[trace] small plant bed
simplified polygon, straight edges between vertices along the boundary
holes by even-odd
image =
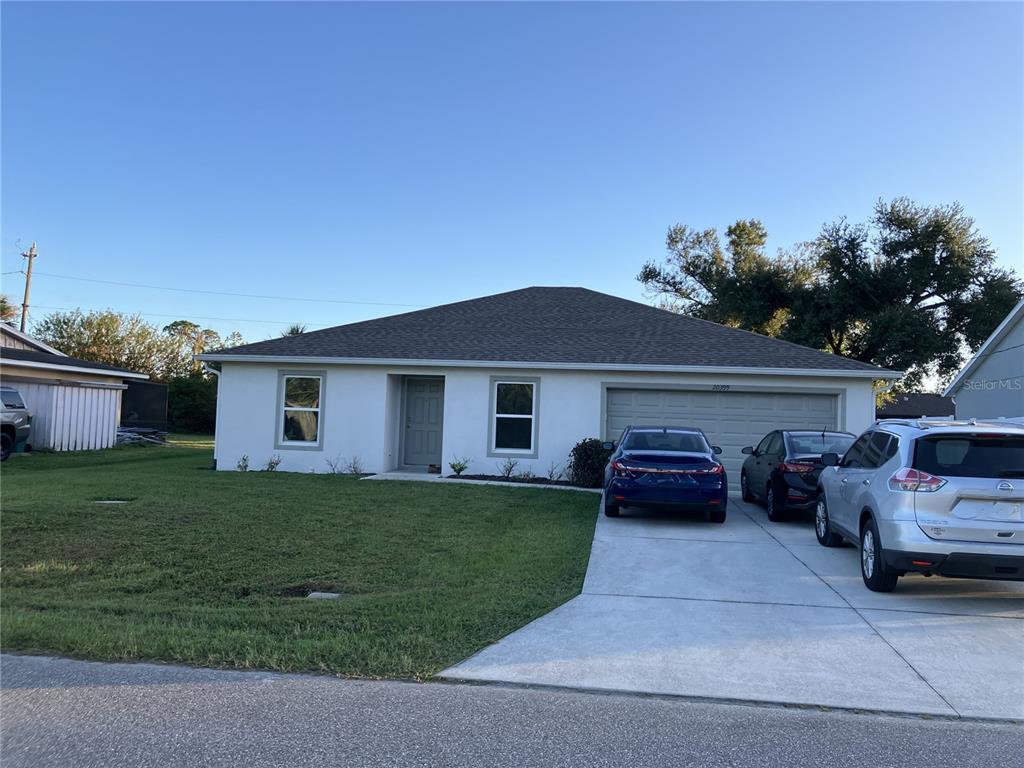
[[[516,483],[536,485],[551,485],[574,488],[585,488],[567,480],[555,479],[554,480],[541,476],[535,476],[525,477],[512,475],[507,477],[503,475],[467,474],[456,475],[452,474],[444,476],[446,479],[461,480],[471,480]]]

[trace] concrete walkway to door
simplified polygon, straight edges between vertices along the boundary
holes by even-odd
[[[905,576],[893,594],[875,594],[863,587],[855,548],[827,549],[818,546],[809,520],[770,524],[762,508],[731,499],[727,523],[715,526],[697,518],[628,510],[618,519],[599,517],[583,594],[443,673],[444,677],[752,701],[762,701],[964,717],[1024,719],[1024,584]]]

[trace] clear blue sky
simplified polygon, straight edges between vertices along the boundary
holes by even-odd
[[[580,285],[630,298],[644,297],[635,275],[645,260],[664,256],[664,230],[674,222],[723,228],[738,218],[759,217],[769,229],[771,249],[814,237],[823,223],[843,215],[863,221],[877,198],[905,195],[928,205],[960,200],[997,249],[1002,263],[1022,271],[1023,13],[1021,4],[418,4],[4,4],[2,10],[3,203],[1,252],[3,271],[20,269],[19,246],[40,243],[32,296],[38,318],[50,307],[111,308],[142,313],[156,323],[181,318],[242,318],[267,322],[200,320],[223,332],[240,329],[249,340],[265,339],[293,321],[320,327],[401,311],[401,307],[200,296],[59,279],[45,273],[161,285],[324,299],[430,305],[531,285]],[[20,303],[21,275],[5,275],[2,289]]]

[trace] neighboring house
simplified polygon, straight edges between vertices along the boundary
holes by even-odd
[[[901,393],[894,395],[895,399],[876,410],[876,419],[899,419],[904,418],[911,419],[925,417],[952,417],[954,413],[954,404],[952,398],[937,394],[929,393]]]
[[[573,444],[587,437],[616,439],[627,424],[695,425],[704,429],[719,446],[736,483],[743,449],[774,428],[863,429],[875,419],[873,382],[902,375],[846,358],[584,289],[534,287],[408,313],[265,341],[198,356],[202,360],[220,362],[215,458],[219,469],[232,470],[244,454],[255,469],[277,454],[281,470],[324,472],[335,457],[358,457],[366,471],[423,470],[466,456],[472,473],[493,474],[506,458],[518,461],[517,469],[545,475],[553,464],[564,467]]]
[[[70,357],[5,323],[0,323],[0,382],[17,388],[33,416],[32,434],[29,441],[33,448],[60,451],[98,449],[112,446],[115,442],[120,412],[121,396],[128,380],[148,379],[145,374],[127,371],[111,366]]]
[[[943,394],[954,398],[956,418],[1024,418],[1024,299],[1013,309],[951,382]]]

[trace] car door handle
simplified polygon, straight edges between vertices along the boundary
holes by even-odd
[[[862,484],[866,486],[870,485],[871,481],[868,479],[866,479],[862,481]]]
[[[849,479],[844,477],[844,478],[841,479],[841,483],[846,484],[848,483]]]

